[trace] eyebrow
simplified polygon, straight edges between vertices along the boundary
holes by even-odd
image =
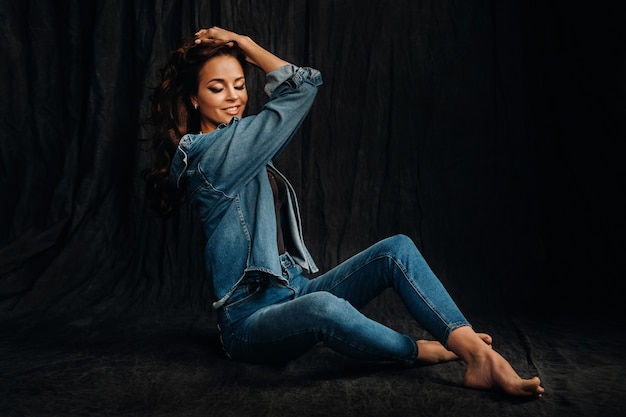
[[[225,82],[225,80],[221,78],[215,78],[207,81],[207,84],[213,82]],[[236,82],[240,80],[245,79],[245,76],[243,76],[236,78],[234,81]]]

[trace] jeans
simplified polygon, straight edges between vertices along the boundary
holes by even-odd
[[[356,359],[376,361],[392,361],[410,364],[416,361],[418,348],[415,340],[365,316],[358,310],[390,286],[397,292],[411,314],[420,325],[445,346],[451,332],[458,327],[470,325],[410,238],[403,235],[396,235],[377,243],[316,278],[310,279],[303,275],[301,269],[288,254],[281,255],[283,276],[289,280],[289,285],[279,286],[265,274],[256,273],[248,275],[233,294],[226,305],[218,310],[218,322],[224,350],[232,359],[256,363],[284,363],[300,355],[320,342],[337,352]]]

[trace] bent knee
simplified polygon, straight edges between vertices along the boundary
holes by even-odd
[[[385,245],[386,248],[390,253],[400,255],[400,254],[420,252],[414,242],[409,236],[402,234],[397,234],[392,236],[381,241],[381,244]]]
[[[392,241],[394,245],[398,246],[399,247],[415,247],[415,244],[413,240],[408,236],[404,234],[397,234],[388,238],[388,240]]]

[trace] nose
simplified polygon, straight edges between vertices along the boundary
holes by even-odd
[[[232,101],[237,99],[238,98],[238,94],[237,90],[233,87],[230,87],[228,90],[227,100],[231,100]]]

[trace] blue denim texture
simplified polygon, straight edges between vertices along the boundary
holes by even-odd
[[[304,243],[298,205],[293,187],[273,166],[272,162],[289,142],[309,111],[322,81],[321,74],[315,69],[287,65],[267,74],[265,90],[271,97],[258,114],[240,119],[234,118],[228,125],[221,125],[214,131],[207,134],[189,134],[182,137],[170,167],[170,182],[177,187],[186,187],[192,201],[198,210],[207,240],[204,254],[208,276],[212,277],[213,291],[218,300],[213,306],[218,309],[229,297],[247,272],[265,272],[278,281],[283,280],[276,239],[276,222],[273,196],[266,170],[268,165],[286,182],[288,195],[286,200],[287,216],[284,232],[293,244],[289,249],[291,254],[305,270],[315,273],[318,269]]]
[[[253,362],[280,363],[296,357],[320,341],[337,351],[356,358],[412,363],[418,354],[415,340],[363,315],[359,309],[385,289],[394,288],[417,321],[444,345],[451,331],[468,323],[410,239],[402,234],[382,241],[316,278],[308,279],[302,272],[315,273],[318,269],[304,242],[297,199],[293,187],[273,165],[273,161],[289,142],[309,111],[322,81],[321,74],[316,69],[287,65],[268,74],[265,89],[270,99],[257,115],[238,118],[208,134],[190,134],[183,136],[171,164],[170,181],[175,187],[185,187],[198,210],[206,238],[205,261],[217,301],[213,305],[218,312],[218,321],[224,350],[233,358]],[[273,196],[266,172],[268,168],[281,177],[287,186],[286,212],[283,227],[289,253],[279,256],[276,238],[276,222]]]
[[[411,314],[423,328],[445,345],[451,332],[458,327],[470,325],[433,272],[411,239],[403,235],[397,235],[383,240],[349,259],[327,272],[313,279],[305,277],[300,266],[287,254],[280,256],[284,278],[290,282],[287,286],[274,286],[264,274],[250,274],[218,314],[223,347],[230,357],[237,360],[260,363],[281,363],[297,357],[320,342],[340,353],[363,360],[400,362],[410,364],[416,360],[418,349],[415,340],[365,316],[358,310],[387,288],[393,288],[400,297]]]

